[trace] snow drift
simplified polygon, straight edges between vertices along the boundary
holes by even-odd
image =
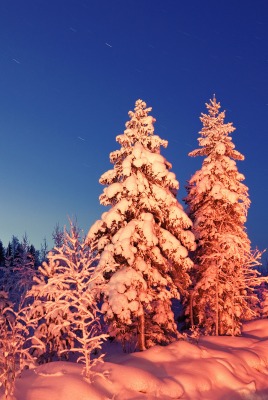
[[[23,372],[22,376],[16,381],[15,400],[106,400],[111,399],[115,400],[170,399],[196,400],[200,399],[216,400],[264,400],[268,398],[268,319],[251,321],[243,325],[243,332],[241,337],[231,337],[227,336],[217,337],[207,336],[201,337],[195,344],[188,341],[177,341],[165,347],[156,346],[144,352],[128,354],[122,354],[113,343],[107,344],[105,361],[99,368],[108,372],[107,380],[96,376],[92,385],[81,375],[83,366],[69,362],[57,362],[45,364],[34,369]]]

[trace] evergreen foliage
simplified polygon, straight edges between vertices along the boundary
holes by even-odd
[[[10,300],[15,303],[15,308],[19,306],[21,299],[25,297],[26,293],[31,287],[33,283],[33,278],[36,274],[36,266],[39,262],[38,255],[33,245],[30,245],[26,233],[21,241],[21,243],[17,237],[13,236],[6,249],[4,265],[0,266],[1,273],[0,276],[0,290],[7,292]]]
[[[1,240],[0,241],[0,267],[4,266],[5,260],[5,249]]]
[[[260,283],[257,278],[256,266],[261,255],[259,251],[251,252],[250,241],[247,235],[245,224],[250,203],[247,186],[243,184],[244,175],[238,172],[235,160],[243,160],[244,156],[236,150],[230,135],[235,129],[232,123],[224,123],[225,112],[220,112],[220,106],[215,97],[206,106],[209,114],[201,114],[202,129],[198,140],[200,148],[189,153],[190,157],[205,156],[202,166],[190,179],[187,189],[188,194],[185,200],[189,208],[189,215],[193,222],[193,229],[198,241],[198,245],[194,255],[195,268],[193,272],[194,286],[191,299],[191,322],[202,327],[206,333],[236,335],[240,334],[241,319],[253,316],[252,303],[257,301],[253,288]]]
[[[12,399],[13,395],[16,378],[20,375],[24,368],[32,366],[34,362],[34,359],[30,352],[31,347],[30,343],[31,335],[31,329],[34,328],[34,321],[30,319],[29,311],[29,307],[22,303],[15,310],[14,305],[10,300],[6,292],[1,291],[0,294],[0,384],[3,385],[5,392],[5,399]],[[39,347],[41,343],[36,343],[35,346]]]
[[[48,253],[48,262],[44,262],[39,269],[40,276],[35,278],[36,285],[34,285],[30,293],[35,299],[32,306],[32,317],[39,321],[33,340],[42,341],[46,349],[39,354],[39,362],[49,361],[63,358],[71,351],[79,354],[78,361],[82,361],[85,365],[85,376],[90,379],[92,375],[92,369],[98,362],[102,361],[102,356],[92,357],[93,353],[100,348],[103,341],[107,336],[101,332],[100,323],[94,289],[94,279],[92,275],[94,259],[89,248],[79,236],[79,230],[75,225],[71,224],[70,232],[64,231],[62,246]]]
[[[100,292],[103,297],[102,311],[109,326],[109,333],[123,343],[134,342],[141,351],[157,343],[168,343],[178,335],[173,313],[171,309],[171,299],[187,295],[187,289],[190,284],[189,271],[193,267],[187,251],[195,249],[195,238],[190,229],[191,223],[175,196],[179,186],[174,173],[170,171],[172,166],[160,153],[161,146],[166,147],[167,141],[154,134],[154,118],[149,115],[151,109],[141,100],[137,100],[134,111],[129,112],[130,119],[127,123],[124,133],[116,137],[117,142],[121,145],[120,149],[110,154],[110,160],[114,167],[101,176],[100,183],[107,186],[100,197],[100,204],[111,207],[89,230],[87,241],[99,255],[100,259],[95,273],[102,276],[97,280],[101,286]]]
[[[58,248],[62,247],[62,246],[64,242],[64,231],[60,226],[58,222],[55,226],[53,233],[52,231],[52,236],[54,243],[54,247]]]

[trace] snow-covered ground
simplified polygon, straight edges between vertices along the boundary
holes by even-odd
[[[82,366],[71,362],[55,362],[43,365],[31,370],[25,371],[17,381],[15,395],[16,400],[115,400],[176,399],[236,400],[240,399],[253,400],[268,399],[268,319],[262,319],[244,324],[242,337],[203,337],[195,344],[185,341],[179,341],[165,347],[157,346],[141,353],[123,354],[113,354],[114,344],[112,344],[100,369],[109,371],[109,380],[97,377],[92,385],[81,376]]]

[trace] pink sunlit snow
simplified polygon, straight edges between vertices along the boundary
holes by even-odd
[[[232,337],[228,336],[220,337],[207,336],[201,337],[196,344],[185,341],[177,341],[165,347],[156,346],[146,351],[139,353],[114,355],[119,350],[116,344],[107,344],[105,362],[98,368],[109,373],[107,380],[98,376],[91,385],[81,374],[83,366],[69,362],[55,362],[42,365],[32,370],[24,371],[21,378],[17,379],[15,394],[15,400],[109,400],[149,400],[157,399],[166,400],[171,399],[194,400],[264,400],[268,398],[268,385],[267,381],[268,369],[268,319],[263,319],[250,322],[243,325],[242,337]]]

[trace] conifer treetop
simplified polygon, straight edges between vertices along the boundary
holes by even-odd
[[[116,164],[119,160],[119,163],[129,152],[131,147],[137,142],[138,142],[150,151],[160,153],[160,146],[167,147],[168,143],[167,141],[162,139],[157,135],[154,134],[154,124],[156,119],[148,114],[151,112],[152,108],[147,106],[145,102],[141,100],[136,100],[135,105],[134,112],[129,110],[128,114],[131,119],[125,123],[126,128],[123,134],[117,136],[116,141],[123,147],[119,150],[115,151],[110,154],[110,160],[112,164]]]
[[[148,114],[152,111],[152,107],[147,107],[146,103],[140,99],[135,102],[134,112],[129,110],[128,114],[131,119],[125,123],[126,129],[123,135],[117,135],[116,140],[123,146],[127,144],[133,144],[138,141],[146,147],[150,146],[150,150],[155,151],[156,149],[159,151],[161,145],[167,147],[168,142],[166,140],[162,140],[159,136],[155,135],[154,134],[154,129],[153,125],[156,121],[156,119]],[[154,135],[154,141],[152,144],[152,136]]]
[[[208,114],[202,113],[200,119],[203,124],[203,129],[199,132],[202,137],[198,138],[199,145],[203,149],[197,149],[189,153],[189,156],[195,157],[196,156],[210,156],[213,158],[217,157],[217,155],[224,155],[228,157],[232,158],[236,160],[244,160],[244,156],[239,152],[235,150],[235,146],[232,141],[232,137],[228,135],[236,130],[232,122],[228,123],[224,123],[225,115],[225,111],[220,112],[221,105],[219,101],[218,103],[214,94],[214,96],[210,103],[205,103],[208,110]]]
[[[129,111],[128,113],[130,120],[126,122],[124,133],[117,136],[116,140],[121,146],[121,148],[110,153],[110,162],[114,164],[114,168],[106,172],[100,177],[99,182],[104,185],[109,185],[112,183],[123,181],[130,176],[134,169],[138,169],[150,163],[149,169],[151,169],[155,179],[158,183],[165,182],[165,186],[176,190],[180,187],[174,173],[169,171],[173,165],[165,159],[160,153],[160,146],[167,147],[168,141],[161,138],[154,133],[154,124],[156,119],[148,114],[153,108],[147,107],[145,102],[141,100],[136,100],[134,111]],[[100,203],[107,206],[109,203],[104,203],[102,198]]]
[[[220,201],[225,212],[228,205],[233,205],[233,212],[236,211],[236,217],[243,225],[246,220],[247,211],[250,205],[247,186],[242,183],[245,178],[243,174],[239,173],[235,160],[243,160],[244,156],[237,151],[230,135],[235,129],[232,123],[224,123],[225,112],[219,112],[220,104],[215,97],[206,106],[208,110],[208,114],[202,113],[200,118],[203,125],[198,141],[201,148],[190,152],[188,156],[206,156],[202,164],[202,168],[193,175],[189,181],[188,191],[188,195],[185,199],[186,203],[190,205],[191,213],[196,211],[196,207],[203,203],[207,204],[206,199],[210,199],[217,203],[217,207],[209,207],[210,214],[220,214],[216,210],[219,206],[218,201]],[[203,211],[203,216],[198,216],[201,218],[206,218]]]

